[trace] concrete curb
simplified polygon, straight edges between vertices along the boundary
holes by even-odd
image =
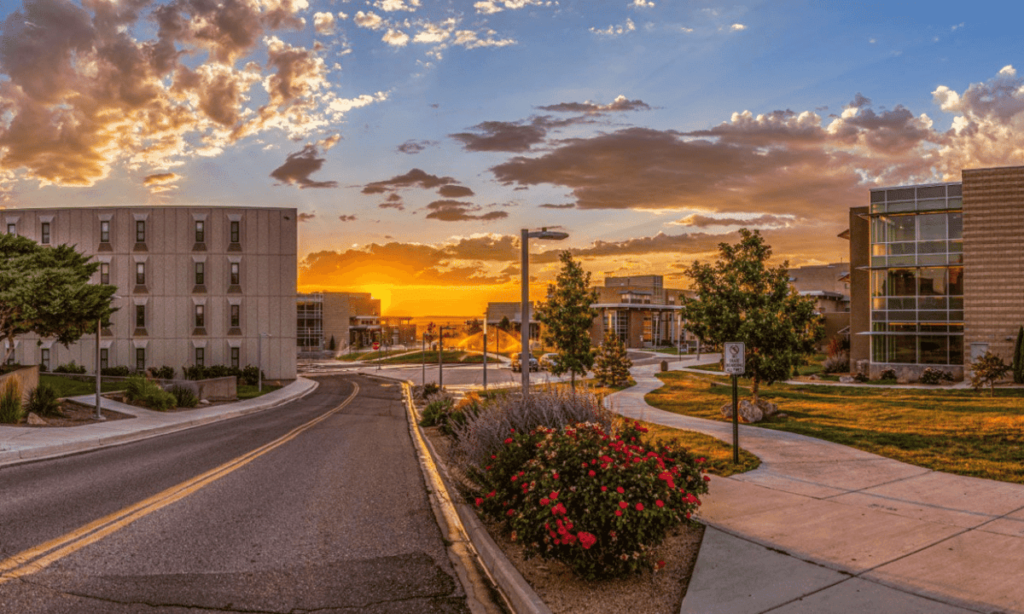
[[[194,419],[173,424],[157,426],[142,430],[71,442],[39,446],[18,450],[0,451],[0,468],[23,463],[54,458],[126,444],[238,417],[273,408],[306,397],[318,388],[319,383],[303,377],[297,379],[311,382],[311,386],[292,395],[275,399],[271,402],[241,409],[230,410],[223,413]]]
[[[412,438],[420,455],[421,467],[429,485],[433,485],[432,500],[440,511],[439,518],[448,524],[450,533],[454,533],[465,537],[470,551],[501,594],[509,608],[516,614],[551,614],[551,611],[491,538],[471,507],[465,503],[460,503],[451,497],[451,479],[445,466],[436,460],[439,456],[419,427],[410,391],[411,382],[381,375],[376,377],[393,381],[402,381],[406,400]]]

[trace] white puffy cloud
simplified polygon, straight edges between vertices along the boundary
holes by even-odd
[[[378,15],[372,12],[368,12],[358,11],[353,19],[354,23],[359,27],[375,30],[380,29],[385,26],[384,20]]]
[[[473,4],[478,14],[492,14],[506,10],[518,10],[530,5],[547,6],[552,6],[554,3],[550,1],[538,0],[483,0]]]
[[[464,47],[470,49],[484,47],[502,47],[516,44],[515,39],[502,39],[496,38],[497,33],[493,30],[488,29],[480,33],[469,30],[460,30],[455,32],[455,39],[452,44]]]
[[[335,29],[335,18],[333,14],[328,12],[318,12],[314,14],[314,27],[317,33],[323,35],[328,35],[333,33]]]
[[[422,29],[414,37],[413,42],[420,43],[441,43],[449,39],[457,23],[454,18],[450,18],[438,23],[426,23],[422,25]]]
[[[376,0],[373,4],[373,6],[385,12],[406,11],[412,12],[419,8],[421,4],[420,0],[408,0],[408,4],[403,0]]]
[[[630,5],[631,7],[642,8],[651,8],[655,6],[654,2],[650,0],[634,0]]]
[[[730,26],[730,30],[735,31],[741,31],[747,29],[747,28],[748,27],[743,24],[737,23],[735,23]]]
[[[598,35],[610,37],[616,37],[636,30],[636,27],[634,23],[631,19],[627,19],[625,23],[620,25],[610,25],[604,29],[599,29],[595,27],[590,28],[591,32]]]
[[[392,28],[389,28],[383,36],[381,40],[390,45],[396,47],[403,47],[407,45],[410,39],[408,35],[400,30],[396,30]]]

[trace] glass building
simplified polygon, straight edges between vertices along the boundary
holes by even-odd
[[[870,221],[870,342],[871,363],[879,365],[963,366],[964,361],[963,205],[961,183],[936,184],[875,189],[871,191],[868,216]]]

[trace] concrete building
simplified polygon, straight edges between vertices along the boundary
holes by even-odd
[[[507,318],[513,331],[519,331],[522,318],[521,302],[489,302],[485,316],[488,328],[497,328],[503,319]],[[531,341],[540,340],[540,323],[534,318],[534,303],[530,301],[527,310],[530,329],[529,334]]]
[[[598,294],[598,301],[592,306],[600,311],[591,329],[591,340],[594,345],[602,344],[608,334],[616,333],[628,348],[639,348],[665,346],[674,346],[678,340],[682,344],[696,344],[696,339],[687,333],[680,315],[682,308],[682,296],[693,296],[690,291],[663,288],[663,276],[655,275],[605,278],[603,287],[594,287]]]
[[[101,264],[92,281],[118,287],[112,324],[100,337],[100,367],[123,365],[135,370],[166,365],[177,369],[194,364],[239,366],[258,365],[257,346],[262,345],[262,367],[269,380],[288,380],[296,378],[295,340],[296,334],[295,296],[297,247],[296,210],[291,208],[169,207],[10,209],[0,211],[4,231],[28,237],[44,245],[71,244]],[[67,348],[51,340],[25,335],[17,340],[14,359],[24,364],[39,364],[47,370],[72,361],[96,372],[96,335],[89,335]]]
[[[335,349],[339,352],[366,347],[381,339],[381,308],[379,299],[375,299],[368,293],[330,292],[305,293],[293,294],[293,300],[296,305],[297,328],[296,345],[299,352],[321,352],[329,349],[331,338],[335,340]]]
[[[815,299],[815,308],[822,317],[825,328],[824,344],[834,337],[848,336],[850,321],[850,263],[830,263],[832,264],[807,266],[789,269],[789,282],[800,295]]]

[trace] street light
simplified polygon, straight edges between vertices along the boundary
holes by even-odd
[[[544,240],[565,240],[568,236],[566,232],[551,231],[543,228],[539,231],[530,231],[526,229],[521,229],[521,320],[520,324],[521,342],[521,355],[520,360],[522,380],[522,389],[524,397],[529,393],[530,352],[529,345],[529,336],[530,328],[528,311],[529,311],[528,239],[533,238]]]
[[[259,333],[258,338],[258,391],[262,393],[262,338],[265,337],[271,338],[273,336],[269,333]]]
[[[102,415],[101,408],[101,352],[102,318],[98,318],[97,323],[96,358],[95,366],[96,372],[96,412],[95,419],[99,421],[105,420]],[[111,300],[123,298],[115,294],[110,297]]]

